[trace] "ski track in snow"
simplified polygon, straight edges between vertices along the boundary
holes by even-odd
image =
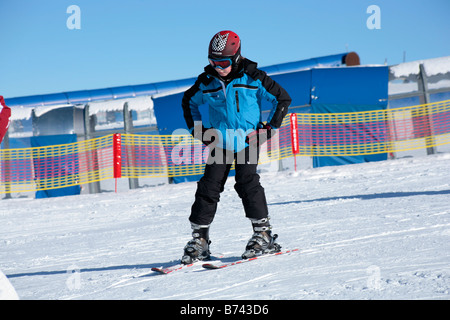
[[[334,167],[309,168],[298,171],[263,172],[260,178],[265,189],[274,230],[284,250],[299,248],[299,252],[259,260],[218,270],[204,270],[200,265],[163,275],[151,272],[152,268],[176,264],[191,233],[188,218],[196,187],[196,182],[150,187],[118,193],[108,193],[46,199],[19,198],[0,201],[0,267],[15,288],[21,299],[450,299],[450,152],[437,155]],[[212,254],[223,253],[224,259],[238,259],[251,235],[251,225],[244,215],[240,200],[234,190],[234,178],[230,177],[221,198],[215,220],[211,226]]]

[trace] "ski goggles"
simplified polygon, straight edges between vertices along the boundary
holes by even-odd
[[[225,69],[232,65],[232,61],[230,58],[216,59],[209,58],[210,65],[215,68]]]

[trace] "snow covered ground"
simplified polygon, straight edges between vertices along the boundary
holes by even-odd
[[[206,270],[196,267],[166,275],[157,275],[149,271],[151,267],[169,265],[181,257],[183,247],[190,237],[191,230],[187,220],[196,187],[196,182],[149,187],[124,192],[42,199],[20,198],[0,201],[0,268],[12,283],[20,299],[295,299],[450,299],[450,152],[437,155],[335,167],[311,168],[295,172],[289,170],[278,173],[268,172],[262,174],[262,183],[265,188],[275,233],[279,233],[279,243],[286,249],[300,248],[299,252],[255,261],[220,270]],[[231,176],[223,193],[216,218],[211,228],[212,254],[225,254],[227,260],[240,256],[251,233],[250,222],[245,218],[240,200],[233,188],[234,180]]]

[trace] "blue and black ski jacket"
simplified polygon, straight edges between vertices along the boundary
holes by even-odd
[[[259,128],[261,124],[261,100],[265,99],[272,103],[273,107],[266,122],[274,129],[279,128],[288,110],[291,100],[289,94],[263,71],[259,70],[256,63],[244,58],[240,64],[238,70],[232,71],[230,79],[222,79],[212,67],[208,65],[203,73],[199,75],[194,85],[184,93],[182,104],[185,121],[191,133],[196,123],[202,121],[199,106],[203,104],[209,104],[209,121],[212,127],[219,131],[219,142],[218,146],[238,152],[247,146],[245,139],[249,133]]]

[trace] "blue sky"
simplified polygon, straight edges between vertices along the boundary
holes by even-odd
[[[450,55],[450,0],[444,0],[270,0],[230,0],[226,1],[180,0],[151,1],[147,0],[108,1],[92,0],[0,0],[0,94],[8,98],[21,96],[165,81],[193,77],[201,73],[207,62],[207,47],[211,38],[217,31],[228,29],[235,31],[241,38],[243,55],[265,66],[355,50],[360,56],[362,64],[400,64],[406,51],[406,61],[432,58]],[[377,5],[380,9],[380,29],[368,29],[365,22],[372,14],[366,12],[369,5]],[[80,29],[69,29],[66,23],[72,14],[66,12],[69,5],[77,5],[80,9]]]

